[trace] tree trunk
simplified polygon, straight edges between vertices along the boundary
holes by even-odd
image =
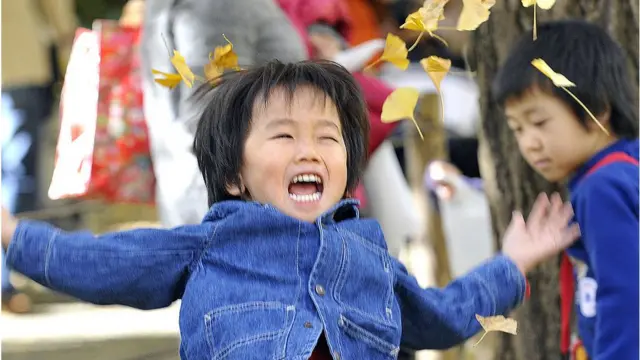
[[[520,0],[502,0],[496,2],[488,21],[473,33],[470,56],[472,65],[476,70],[479,84],[482,122],[479,154],[481,171],[485,180],[487,193],[490,203],[493,223],[496,239],[500,239],[510,219],[512,210],[519,209],[528,212],[538,192],[565,191],[560,185],[548,183],[536,174],[519,155],[515,141],[507,128],[503,114],[491,100],[490,87],[500,64],[504,61],[514,40],[533,26],[533,8],[523,8]],[[497,359],[506,360],[516,359],[537,360],[559,358],[559,321],[558,261],[552,261],[542,265],[529,275],[532,297],[514,315],[519,323],[519,336],[502,335],[496,349]],[[638,0],[564,0],[559,2],[549,11],[537,9],[538,22],[552,19],[583,18],[598,24],[607,30],[623,47],[627,53],[633,78],[638,79]]]

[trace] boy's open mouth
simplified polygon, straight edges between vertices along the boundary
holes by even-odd
[[[288,188],[290,198],[295,201],[300,202],[311,202],[320,200],[324,188],[321,177],[316,174],[298,174],[300,175],[294,176]]]

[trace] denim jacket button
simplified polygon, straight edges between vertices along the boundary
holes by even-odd
[[[336,350],[333,355],[334,355],[334,359],[336,360],[340,360],[341,359],[340,355]]]
[[[320,296],[324,296],[325,294],[325,289],[320,285],[316,285],[315,289],[316,293]]]
[[[307,321],[307,322],[304,323],[304,327],[307,328],[311,328],[313,327],[312,323]]]

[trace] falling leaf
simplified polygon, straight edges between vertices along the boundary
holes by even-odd
[[[223,35],[224,39],[227,41],[227,45],[215,47],[217,48],[214,51],[212,62],[220,68],[224,69],[228,69],[237,68],[238,64],[238,58],[237,54],[233,50],[233,45],[225,35]]]
[[[498,331],[508,333],[513,335],[517,335],[517,323],[514,319],[506,318],[502,316],[483,317],[477,314],[476,313],[475,317],[485,331],[482,336],[474,346],[477,346],[489,332]]]
[[[185,59],[177,50],[173,50],[173,55],[170,60],[173,65],[180,75],[182,79],[189,88],[193,87],[193,83],[195,80],[195,75],[186,63]]]
[[[408,51],[404,42],[401,38],[397,36],[392,34],[388,34],[386,39],[385,46],[383,53],[380,58],[365,68],[366,70],[374,66],[378,63],[382,61],[386,61],[390,63],[403,70],[407,69],[409,64],[409,60],[407,59]]]
[[[566,92],[578,103],[605,134],[609,135],[609,131],[604,127],[592,112],[588,109],[586,105],[575,96],[571,91],[566,88],[571,87],[575,87],[575,84],[568,79],[563,75],[554,71],[544,60],[538,58],[533,60],[532,60],[531,64],[537,69],[550,79],[555,86],[561,88]]]
[[[152,69],[152,73],[155,75],[160,75],[163,77],[156,78],[153,80],[157,83],[161,85],[169,88],[172,89],[174,88],[181,82],[182,78],[179,74],[174,74],[163,72],[156,70]]]
[[[420,32],[420,34],[408,51],[413,50],[421,39],[424,33],[426,32],[443,43],[448,46],[447,42],[442,38],[433,33],[438,29],[438,23],[445,18],[444,15],[444,8],[449,0],[425,0],[423,6],[413,13],[409,14],[406,19],[405,23],[400,26],[401,29],[411,30]]]
[[[430,57],[421,60],[420,63],[431,79],[434,83],[438,92],[440,92],[440,84],[441,82],[449,71],[451,67],[451,60],[442,58],[435,56],[428,56]]]
[[[424,32],[434,32],[438,27],[438,22],[444,19],[444,7],[448,0],[426,0],[424,6],[416,11],[408,15],[404,23],[399,27],[403,29]]]
[[[210,60],[210,62],[204,66],[204,72],[206,79],[210,81],[215,79],[219,77],[219,76],[223,74],[223,69],[217,66],[213,60]]]
[[[420,93],[416,88],[404,87],[395,89],[386,99],[382,108],[381,120],[385,123],[389,123],[407,119],[412,120],[418,131],[421,138],[424,139],[423,135],[415,119],[414,114]]]
[[[576,85],[569,80],[563,75],[555,72],[544,60],[538,58],[533,60],[531,64],[535,67],[552,81],[555,86],[560,87],[573,87]]]
[[[495,4],[495,0],[463,0],[463,8],[458,20],[457,30],[462,31],[471,31],[475,30],[483,23],[487,21],[490,15],[490,10]]]
[[[533,6],[534,10],[533,17],[533,40],[537,40],[537,7],[540,7],[541,9],[548,10],[552,8],[555,3],[555,0],[521,0],[522,4],[525,8]]]
[[[226,45],[216,47],[213,53],[209,53],[209,63],[204,66],[204,73],[207,80],[212,80],[222,75],[225,69],[238,69],[238,56],[233,50],[233,45],[225,35],[222,35],[227,42]]]
[[[442,120],[444,123],[444,108],[443,99],[440,86],[442,81],[449,71],[451,67],[451,60],[442,58],[435,56],[428,56],[430,57],[421,60],[420,63],[429,76],[433,82],[439,95],[441,107]]]
[[[523,0],[521,1],[524,7],[529,7],[535,5],[536,5],[542,9],[547,10],[551,9],[555,3],[557,1],[555,0]]]

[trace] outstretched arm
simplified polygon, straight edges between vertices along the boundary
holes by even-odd
[[[473,270],[469,274],[457,279],[443,289],[430,288],[422,290],[414,277],[409,275],[401,264],[396,263],[396,292],[402,312],[403,334],[402,340],[403,346],[413,349],[446,349],[461,343],[476,334],[481,328],[475,317],[476,314],[486,317],[507,314],[524,300],[526,280],[515,264],[505,256],[499,256]]]
[[[2,243],[7,250],[6,259],[8,265],[26,276],[47,287],[82,300],[98,304],[120,304],[145,309],[166,307],[182,296],[190,265],[202,249],[206,230],[204,225],[182,227],[170,230],[146,229],[110,233],[98,236],[86,231],[66,232],[45,223],[25,220],[15,224],[6,226],[6,212],[3,211]]]
[[[556,193],[550,201],[544,193],[537,200],[526,223],[520,213],[514,213],[513,219],[504,235],[502,254],[471,271],[466,275],[454,281],[443,289],[421,289],[414,278],[408,275],[405,268],[397,262],[395,269],[396,279],[396,294],[402,312],[403,332],[402,345],[414,349],[442,349],[451,347],[462,342],[477,333],[481,328],[474,315],[488,316],[505,315],[522,302],[526,291],[526,282],[524,274],[542,261],[556,255],[578,238],[579,231],[576,225],[567,226],[573,214],[570,204],[564,204]]]

